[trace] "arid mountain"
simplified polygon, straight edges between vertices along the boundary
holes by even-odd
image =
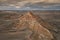
[[[55,31],[55,27],[50,26],[47,22],[45,22],[39,17],[34,15],[33,13],[29,12],[28,13],[21,15],[20,18],[17,19],[19,20],[18,23],[14,23],[12,29],[15,29],[17,31],[24,31],[22,32],[27,31],[27,34],[29,30],[30,31],[32,32],[27,36],[26,36],[28,40],[56,40],[54,37],[54,32],[52,31]]]
[[[24,14],[22,14],[23,11],[19,13],[16,13],[16,11],[15,12],[5,11],[5,12],[0,12],[0,14],[1,16],[0,16],[0,23],[1,25],[0,25],[0,39],[4,40],[5,39],[5,40],[16,40],[17,39],[17,40],[56,40],[55,37],[58,37],[58,36],[54,36],[56,35],[55,32],[58,31],[56,30],[55,26],[52,26],[49,24],[46,21],[42,20],[42,18],[38,16],[38,17],[36,12],[35,13],[34,12],[25,12]],[[44,12],[43,15],[46,15],[49,14],[50,15],[51,13]],[[48,20],[51,16],[48,16],[48,18],[46,17]],[[39,14],[38,15],[42,16],[40,15],[41,12],[39,11]],[[51,18],[51,20],[54,18]],[[45,17],[43,16],[45,18]],[[1,28],[1,27],[3,27]],[[2,32],[2,31],[4,31]],[[3,36],[1,37],[1,36]],[[21,13],[21,14],[20,13]],[[35,13],[36,13],[36,14]],[[3,29],[2,29],[3,28]],[[4,38],[4,39],[3,38]]]

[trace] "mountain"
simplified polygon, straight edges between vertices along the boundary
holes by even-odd
[[[22,40],[24,39],[24,40],[27,39],[27,40],[56,40],[56,38],[55,38],[56,36],[55,36],[55,32],[57,31],[55,27],[50,25],[50,24],[45,21],[42,18],[34,14],[33,12],[28,12],[28,13],[25,13],[20,15],[18,13],[15,14],[15,13],[12,12],[12,13],[9,13],[7,12],[7,13],[4,13],[4,16],[3,13],[0,14],[2,18],[1,19],[2,19],[2,21],[0,20],[1,21],[1,25],[0,25],[0,31],[2,33],[3,30],[4,35],[3,35],[5,39],[5,36],[6,36],[7,40],[9,35],[9,38],[13,40],[13,39],[16,39],[16,38],[20,40],[21,39]],[[4,28],[1,28],[1,27],[4,27]],[[22,13],[21,11],[20,13]],[[17,19],[15,20],[15,19]],[[5,34],[5,33],[7,33]],[[41,13],[41,12],[40,12]],[[2,15],[3,15],[3,16]],[[4,20],[4,21],[3,21]],[[1,35],[1,34],[0,34]],[[5,36],[4,35],[5,35]],[[17,37],[16,37],[17,36]],[[2,38],[3,38],[3,37]]]
[[[19,31],[24,31],[22,32],[26,31],[31,31],[33,33],[31,33],[27,36],[28,40],[31,40],[29,39],[34,40],[55,40],[53,34],[54,36],[54,32],[52,31],[56,31],[55,28],[55,27],[50,26],[47,22],[43,21],[40,17],[34,15],[33,13],[29,12],[27,13],[26,13],[20,16],[21,17],[17,19],[19,20],[18,23],[14,23],[14,27],[13,25],[12,29],[16,28],[15,29],[15,30],[21,32]],[[29,32],[27,32],[27,33],[28,33]]]

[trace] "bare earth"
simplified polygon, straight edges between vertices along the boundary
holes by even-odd
[[[27,29],[26,31],[24,30],[19,30],[21,31],[16,30],[16,27],[15,29],[13,24],[16,23],[20,22],[18,20],[18,19],[20,16],[28,12],[26,11],[12,11],[14,12],[8,11],[0,11],[0,40],[30,40],[28,39],[27,39],[26,35],[31,34],[31,31]],[[56,30],[52,32],[56,33],[54,35],[57,39],[55,40],[60,40],[60,12],[58,11],[33,11],[31,12],[35,15],[37,15],[47,22],[51,25],[56,28]],[[52,31],[52,30],[51,29],[51,31]]]

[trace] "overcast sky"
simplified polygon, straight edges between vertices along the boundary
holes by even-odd
[[[0,0],[1,2],[10,1],[8,2],[17,1],[27,1],[32,2],[36,1],[41,2],[53,3],[60,3],[60,0]]]
[[[30,9],[35,10],[44,10],[42,9],[47,10],[48,9],[53,10],[51,9],[57,10],[58,9],[59,11],[60,7],[60,1],[58,0],[0,0],[0,10],[7,10],[5,9],[12,10],[10,9],[15,10],[22,10],[20,9],[25,10],[32,10]],[[57,4],[47,4],[49,3],[59,3]],[[46,4],[45,5],[45,3],[46,3]]]

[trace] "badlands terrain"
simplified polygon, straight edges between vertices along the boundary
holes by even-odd
[[[60,11],[41,11],[35,10],[37,11],[0,11],[0,40],[60,40]],[[43,35],[42,36],[42,34],[43,34]]]

